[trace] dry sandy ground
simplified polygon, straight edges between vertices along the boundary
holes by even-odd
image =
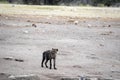
[[[120,19],[111,19],[113,18],[107,19],[93,19],[70,17],[63,17],[57,16],[59,17],[51,16],[43,16],[21,15],[2,15],[1,13],[0,18],[0,73],[3,73],[15,76],[21,75],[25,75],[34,74],[40,77],[40,80],[61,80],[59,79],[65,76],[76,77],[82,76],[99,77],[105,78],[109,79],[120,80]],[[53,48],[57,48],[60,50],[59,51],[57,55],[57,70],[52,69],[52,70],[45,68],[41,68],[42,52],[46,50],[52,49]],[[24,60],[21,62],[13,59],[19,59]],[[32,26],[34,23],[37,27]],[[8,60],[4,59],[6,58],[11,58]],[[76,24],[73,24],[75,20]]]

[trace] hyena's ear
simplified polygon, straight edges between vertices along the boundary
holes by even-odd
[[[55,50],[58,51],[58,49]]]
[[[54,50],[54,48],[51,49]]]

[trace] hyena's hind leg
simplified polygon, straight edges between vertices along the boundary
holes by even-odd
[[[46,68],[48,68],[47,64],[48,60],[47,58],[45,64]]]
[[[45,60],[45,55],[43,54],[42,62],[41,63],[41,67],[44,67],[43,64]]]

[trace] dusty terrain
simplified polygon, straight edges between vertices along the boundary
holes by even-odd
[[[39,76],[41,80],[60,80],[62,77],[67,76],[74,77],[85,76],[98,77],[117,80],[120,80],[120,18],[107,18],[103,19],[99,18],[88,18],[72,17],[50,16],[28,15],[7,15],[1,14],[0,17],[0,73],[3,73],[15,76],[20,75],[25,75],[34,74]],[[52,70],[45,68],[41,68],[42,52],[46,50],[52,49],[53,48],[58,48],[59,50],[57,56],[57,70],[52,69]],[[13,59],[19,59],[23,61],[15,60]],[[36,27],[33,25],[35,23]]]

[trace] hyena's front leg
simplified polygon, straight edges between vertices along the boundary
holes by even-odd
[[[52,69],[52,60],[50,58],[50,69]]]
[[[58,69],[56,67],[56,59],[53,59],[54,63],[54,69]]]

